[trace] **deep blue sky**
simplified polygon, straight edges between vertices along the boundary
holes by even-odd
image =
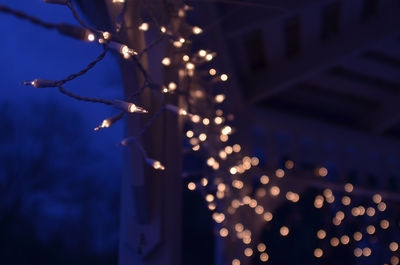
[[[85,122],[81,131],[91,136],[92,144],[102,152],[108,153],[113,162],[120,163],[120,151],[115,145],[122,137],[122,123],[100,132],[94,132],[93,128],[105,118],[117,113],[115,109],[102,105],[76,101],[62,95],[54,88],[38,89],[21,85],[21,81],[39,78],[54,80],[59,80],[72,73],[77,72],[98,56],[102,50],[100,46],[95,43],[85,43],[63,36],[52,30],[47,30],[5,14],[0,14],[0,31],[2,35],[0,43],[0,57],[2,61],[0,74],[2,91],[0,99],[0,104],[7,102],[12,106],[23,111],[30,102],[56,102],[66,108],[80,112]],[[121,79],[117,62],[113,56],[109,55],[87,74],[64,86],[71,91],[82,95],[112,99],[122,97]],[[2,0],[0,4],[4,4],[36,16],[46,21],[53,22],[66,22],[76,24],[69,9],[63,6],[47,4],[40,0],[20,0],[16,1]],[[31,119],[35,119],[35,113],[29,113]]]

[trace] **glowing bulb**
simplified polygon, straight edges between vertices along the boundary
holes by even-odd
[[[212,68],[212,69],[209,70],[209,74],[212,76],[216,75],[217,73],[217,71],[216,70]]]
[[[192,63],[187,63],[186,65],[186,69],[190,70],[194,70],[195,69],[195,65]]]
[[[347,245],[349,243],[350,239],[347,235],[343,235],[340,239],[340,240],[343,245]]]
[[[192,32],[197,35],[202,33],[203,31],[200,27],[196,26],[195,25],[192,29]]]
[[[173,82],[170,82],[168,85],[168,89],[171,91],[173,91],[177,89],[177,84]]]
[[[272,220],[273,218],[273,217],[272,213],[268,212],[265,212],[263,216],[264,220],[268,222]]]
[[[280,169],[277,169],[275,172],[276,177],[281,178],[283,178],[285,174],[284,170]]]
[[[372,252],[373,251],[369,248],[367,247],[363,249],[363,255],[366,257],[370,256]]]
[[[397,251],[399,247],[397,242],[391,242],[389,245],[389,249],[393,252]]]
[[[131,103],[123,101],[118,100],[114,100],[113,106],[116,108],[120,109],[126,112],[133,113],[148,113],[148,111],[143,108],[142,108],[138,106],[133,103]]]
[[[95,35],[91,33],[87,36],[88,41],[93,42],[95,39]]]
[[[225,95],[223,94],[219,94],[215,96],[215,102],[220,103],[222,103],[225,99]]]
[[[352,192],[354,188],[352,184],[350,183],[346,183],[348,184],[345,184],[344,188],[346,192],[351,193]]]
[[[221,228],[219,232],[220,236],[223,237],[227,237],[229,233],[228,229],[226,228]]]
[[[204,133],[203,133],[199,135],[199,140],[201,141],[205,141],[207,139],[207,135]]]
[[[236,151],[236,153],[241,151],[241,146],[239,144],[235,144],[235,146],[234,144],[232,148],[235,153]]]
[[[355,232],[353,235],[354,240],[356,241],[360,241],[362,238],[362,233],[360,232]]]
[[[225,82],[226,81],[228,80],[228,76],[226,74],[222,74],[220,77],[221,81]]]
[[[213,59],[213,55],[211,54],[207,54],[205,57],[205,58],[207,61],[211,61]]]
[[[280,229],[280,234],[285,237],[286,236],[289,234],[289,228],[285,226],[282,226]]]
[[[266,245],[263,243],[259,243],[257,246],[257,250],[260,252],[264,252],[266,249]]]
[[[203,122],[203,124],[207,126],[208,125],[210,124],[210,120],[208,118],[204,118],[202,122]]]
[[[104,39],[108,40],[109,39],[111,38],[111,34],[108,32],[103,32],[102,34]]]
[[[317,238],[322,240],[323,239],[326,237],[326,232],[325,231],[321,229],[321,231],[320,229],[317,233]]]
[[[354,251],[354,256],[359,257],[361,257],[363,252],[361,248],[355,248]]]
[[[331,246],[335,247],[339,245],[340,242],[338,238],[335,237],[331,239],[330,242]]]
[[[233,261],[232,259],[232,265],[240,265],[240,261],[238,259],[234,259]]]
[[[176,48],[180,48],[184,45],[181,44],[183,43],[179,41],[174,41],[173,44]]]
[[[280,191],[279,187],[277,186],[272,186],[270,189],[270,194],[275,197],[279,195]]]
[[[162,63],[164,66],[168,66],[171,65],[171,59],[167,57],[165,57],[164,59],[163,57]]]
[[[320,167],[317,172],[319,176],[323,177],[327,176],[328,172],[328,170],[324,167]]]
[[[188,138],[192,138],[194,136],[194,132],[190,130],[186,132],[186,135]]]
[[[196,189],[196,184],[194,182],[190,182],[189,184],[188,182],[188,189],[192,191]]]
[[[252,256],[253,252],[254,251],[250,248],[246,248],[244,251],[245,256],[249,257]]]
[[[208,53],[204,50],[199,50],[198,53],[200,57],[205,57],[207,54]]]
[[[199,123],[201,119],[199,115],[193,115],[191,119],[193,121],[191,122],[198,123]]]
[[[260,254],[260,260],[263,262],[267,262],[269,258],[269,255],[267,253],[264,253]]]
[[[148,164],[154,168],[154,169],[159,170],[165,170],[165,168],[159,161],[147,158],[146,160],[147,164]]]
[[[167,31],[167,30],[163,25],[160,29],[162,33],[166,33]]]
[[[322,249],[318,248],[314,250],[314,256],[317,258],[321,258],[323,256],[323,252]]]
[[[269,177],[266,175],[262,175],[260,178],[260,182],[265,185],[269,183]]]

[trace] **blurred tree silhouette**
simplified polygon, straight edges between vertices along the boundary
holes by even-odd
[[[87,138],[80,130],[82,122],[79,114],[64,108],[54,102],[47,104],[33,104],[28,108],[13,109],[7,105],[0,106],[0,118],[1,122],[0,139],[0,258],[2,264],[115,264],[117,260],[119,205],[119,176],[109,174],[119,170],[110,170],[111,166],[104,162],[107,158],[100,154],[94,152]]]

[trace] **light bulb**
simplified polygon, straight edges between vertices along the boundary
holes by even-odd
[[[99,130],[103,128],[107,128],[109,127],[119,120],[123,117],[123,113],[121,114],[119,114],[113,117],[106,119],[102,121],[101,125],[100,125],[94,129],[95,131]]]
[[[164,66],[168,66],[171,65],[171,59],[167,57],[165,57],[164,59],[163,57],[162,63]]]
[[[144,22],[145,23],[142,23],[139,27],[138,26],[139,30],[144,31],[144,32],[149,30],[149,24]]]
[[[57,82],[55,81],[40,79],[33,79],[35,80],[31,81],[22,82],[23,85],[27,85],[34,86],[36,88],[57,87]]]
[[[165,168],[159,161],[148,158],[144,159],[147,161],[145,162],[154,168],[154,169],[159,170],[165,170]]]
[[[202,33],[203,31],[200,27],[196,26],[195,25],[192,29],[192,32],[197,35]]]
[[[113,105],[114,107],[122,110],[129,113],[148,113],[148,111],[138,106],[133,103],[128,102],[119,100],[114,100],[114,104]]]

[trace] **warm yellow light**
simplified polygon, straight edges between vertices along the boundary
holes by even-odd
[[[202,33],[203,31],[200,27],[196,26],[195,25],[192,29],[192,32],[197,35]]]
[[[266,249],[266,245],[263,243],[259,243],[257,246],[257,250],[260,252],[264,252]]]
[[[212,76],[216,75],[217,71],[216,70],[212,68],[212,69],[209,70],[209,74]]]
[[[148,31],[149,29],[149,24],[147,23],[143,23],[139,26],[139,30],[144,31]],[[165,30],[166,32],[166,30],[163,26],[161,29],[162,33],[163,31],[163,27]]]
[[[164,59],[163,57],[162,63],[164,66],[168,66],[171,65],[171,59],[169,57],[165,57]]]
[[[360,248],[355,248],[354,251],[354,256],[359,257],[361,257],[363,253],[362,249]]]
[[[192,138],[194,136],[194,132],[190,130],[189,129],[186,133],[186,135],[188,138]]]
[[[233,151],[236,152],[240,152],[241,150],[241,146],[239,144],[235,144],[234,146],[233,144]]]
[[[339,210],[336,214],[336,218],[341,221],[343,220],[345,216],[344,212],[340,211]]]
[[[334,237],[330,240],[331,247],[332,246],[333,247],[337,247],[338,246],[340,242],[338,238]]]
[[[278,196],[280,192],[280,190],[278,186],[272,186],[270,189],[270,194],[275,197],[276,196]]]
[[[210,203],[208,206],[209,210],[213,211],[214,210],[216,209],[216,205],[214,203]]]
[[[266,253],[261,253],[260,256],[260,260],[263,262],[267,262],[269,258],[269,255]]]
[[[345,184],[344,188],[346,192],[351,193],[352,192],[354,188],[352,184],[350,183],[346,183],[348,184]]]
[[[234,175],[235,173],[236,175],[237,171],[236,167],[232,167],[231,169],[230,167],[230,174]]]
[[[254,251],[250,248],[246,248],[244,251],[245,256],[249,257],[252,256],[253,252]]]
[[[238,259],[234,259],[232,262],[232,265],[240,265],[240,261]]]
[[[153,168],[157,170],[165,170],[165,167],[158,161],[154,161],[153,164]]]
[[[380,225],[382,229],[386,229],[389,228],[389,221],[385,219],[383,220],[381,220]]]
[[[203,122],[203,124],[207,126],[208,125],[210,124],[210,120],[208,118],[204,118],[202,122]]]
[[[213,55],[211,54],[207,54],[205,57],[205,58],[207,61],[211,61],[213,59]]]
[[[397,242],[391,242],[389,245],[389,249],[393,252],[397,251],[399,247]]]
[[[224,120],[220,117],[215,117],[214,122],[214,123],[218,125],[222,123],[223,121]]]
[[[87,37],[88,41],[93,42],[95,39],[95,35],[91,33],[90,34],[89,33]]]
[[[215,96],[215,102],[220,103],[222,103],[225,99],[225,95],[223,94],[219,94]]]
[[[318,248],[317,247],[314,251],[314,256],[317,258],[321,258],[323,256],[323,252],[322,249]]]
[[[201,141],[205,141],[207,139],[207,135],[204,133],[203,133],[199,135],[199,140]]]
[[[238,189],[242,189],[244,185],[242,181],[238,180],[233,180],[232,182],[232,186]]]
[[[327,176],[328,172],[328,170],[324,167],[320,167],[318,170],[318,175],[322,177],[323,177]]]
[[[355,232],[353,235],[354,240],[356,241],[360,241],[362,238],[362,233],[360,232]]]
[[[343,196],[342,199],[342,204],[346,206],[350,205],[351,201],[350,197],[346,196]]]
[[[196,189],[196,184],[193,182],[189,182],[188,185],[188,189],[193,191],[194,190]]]
[[[322,240],[323,239],[326,237],[326,232],[322,229],[318,231],[317,234],[317,238]]]
[[[286,169],[290,169],[289,170],[294,168],[294,162],[291,160],[287,160],[285,163],[285,164]]]
[[[223,237],[227,237],[229,233],[228,229],[226,228],[221,228],[219,232],[220,236]]]
[[[262,175],[260,178],[260,182],[265,185],[269,183],[269,177],[266,175]]]
[[[205,50],[199,50],[198,52],[199,56],[204,57],[208,54],[207,53]]]
[[[173,43],[174,47],[179,48],[181,48],[183,46],[182,42],[178,41],[174,41]]]
[[[228,76],[226,74],[222,74],[220,77],[221,81],[225,82],[226,81],[228,80]]]
[[[186,65],[186,69],[190,70],[194,70],[195,69],[195,65],[192,63],[187,63]]]
[[[272,213],[268,212],[265,212],[263,216],[264,220],[268,222],[272,220],[273,218],[273,217]]]
[[[289,228],[285,226],[282,226],[280,229],[280,234],[283,236],[287,236],[289,233]]]
[[[363,249],[363,255],[366,257],[370,256],[372,252],[372,250],[368,247],[367,247]]]
[[[263,206],[259,205],[257,205],[255,209],[255,212],[260,215],[264,213],[264,209]]]
[[[399,257],[395,256],[392,256],[390,260],[391,264],[394,265],[398,265],[399,263]]]
[[[380,194],[377,194],[373,195],[373,202],[377,204],[379,204],[382,200],[382,196]]]
[[[375,215],[375,209],[371,207],[368,207],[366,212],[368,216],[372,216],[371,217]]]
[[[235,226],[235,231],[240,232],[242,232],[244,229],[243,225],[241,223],[237,223]]]
[[[211,194],[207,194],[206,196],[206,200],[207,202],[211,202],[214,201],[214,196]]]
[[[232,133],[232,128],[229,126],[225,126],[221,131],[222,134],[224,135],[228,135]]]
[[[203,186],[207,186],[208,182],[207,178],[202,178],[201,181],[201,185]]]
[[[283,178],[285,174],[284,170],[280,169],[277,169],[275,172],[276,177],[281,178]]]
[[[343,245],[347,245],[350,241],[350,240],[349,236],[345,235],[343,235],[340,239],[340,240]]]
[[[379,211],[383,211],[382,212],[386,210],[386,203],[382,202],[380,202],[377,207]]]

